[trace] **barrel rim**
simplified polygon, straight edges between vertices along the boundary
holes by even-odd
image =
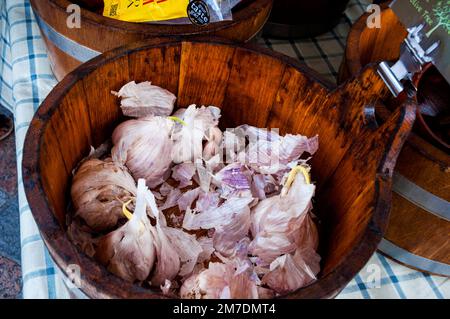
[[[144,34],[149,36],[152,35],[171,34],[176,35],[201,34],[205,32],[215,32],[232,27],[252,17],[257,12],[259,12],[269,5],[272,9],[273,0],[252,0],[243,7],[233,13],[233,20],[214,23],[209,24],[208,26],[202,27],[191,24],[176,25],[128,22],[114,19],[100,15],[85,8],[81,7],[81,15],[83,19],[83,23],[87,23],[97,27],[105,27],[118,30],[122,32]],[[46,0],[61,11],[66,12],[67,5],[74,4],[69,0]],[[31,0],[32,4],[37,0]]]
[[[101,55],[82,65],[66,76],[50,93],[41,105],[34,116],[27,133],[22,166],[23,170],[25,192],[32,212],[46,245],[59,268],[67,275],[66,268],[69,264],[75,263],[88,267],[85,276],[83,292],[90,296],[94,295],[103,297],[124,298],[167,298],[165,296],[127,282],[109,272],[95,261],[77,250],[68,238],[66,231],[62,229],[53,212],[54,210],[44,191],[40,171],[40,142],[49,120],[62,99],[75,83],[92,72],[98,67],[122,57],[130,52],[146,50],[155,47],[174,45],[181,45],[187,42],[197,42],[215,45],[225,45],[243,49],[279,60],[295,68],[312,81],[316,81],[331,93],[335,90],[308,68],[296,60],[270,50],[261,48],[254,44],[238,44],[232,41],[223,39],[202,38],[186,40],[178,39],[162,39],[159,44],[146,40],[112,50]],[[382,234],[386,228],[389,214],[392,172],[392,159],[397,157],[399,151],[394,143],[399,143],[398,137],[395,133],[386,145],[384,158],[380,161],[375,178],[375,192],[373,200],[374,206],[372,215],[359,243],[351,249],[345,260],[338,265],[331,271],[311,284],[283,297],[292,298],[326,298],[333,297],[344,288],[347,283],[358,273],[373,254],[382,238]],[[403,127],[405,118],[413,116],[414,112],[410,106],[407,110],[403,107],[401,115],[398,119],[397,128]],[[122,289],[111,289],[114,287],[122,287]]]

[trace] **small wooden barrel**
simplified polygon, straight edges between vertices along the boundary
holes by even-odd
[[[320,219],[320,238],[321,270],[317,281],[287,296],[291,298],[323,298],[335,296],[361,269],[376,250],[387,224],[391,193],[391,179],[397,156],[415,119],[415,106],[408,104],[399,109],[377,130],[365,124],[364,107],[373,101],[386,87],[373,69],[369,69],[358,78],[337,90],[332,90],[308,69],[295,60],[250,44],[240,46],[224,40],[199,39],[186,42],[165,39],[157,45],[150,41],[133,44],[106,53],[84,64],[71,73],[52,90],[35,115],[28,131],[24,150],[23,171],[25,190],[30,207],[46,245],[55,261],[65,274],[69,264],[79,264],[82,275],[82,291],[91,298],[161,298],[162,295],[126,282],[110,273],[102,266],[79,251],[69,240],[65,231],[65,217],[70,197],[71,172],[80,160],[89,153],[90,145],[96,147],[110,136],[115,126],[123,120],[117,98],[109,93],[132,80],[140,82],[146,79],[177,94],[177,107],[185,107],[193,102],[199,105],[215,105],[222,108],[221,129],[245,124],[269,128],[280,128],[280,133],[299,133],[309,136],[319,134],[320,146],[311,163],[313,170],[312,175],[317,184],[314,212]]]
[[[81,8],[81,28],[69,28],[66,22],[72,13],[65,10],[73,3],[67,0],[30,0],[47,46],[50,60],[53,71],[58,80],[61,80],[64,76],[82,63],[108,50],[136,41],[148,38],[171,36],[188,36],[192,35],[217,36],[241,42],[246,42],[257,34],[268,18],[272,5],[273,0],[245,0],[236,7],[233,12],[233,21],[228,21],[217,23],[213,23],[205,27],[201,27],[190,24],[176,25],[169,25],[142,23],[133,23],[120,21],[105,17],[95,12]],[[82,1],[89,4],[87,0]]]
[[[450,277],[450,155],[443,149],[435,146],[416,134],[411,134],[400,154],[394,177],[392,210],[387,231],[379,248],[382,252],[404,264],[423,271]],[[356,76],[360,73],[364,65],[373,62],[395,60],[399,58],[401,44],[407,33],[396,17],[392,10],[387,8],[382,11],[380,29],[367,29],[366,24],[367,14],[362,16],[352,28],[349,34],[345,56],[340,71],[340,81]]]
[[[293,38],[312,37],[328,31],[338,24],[349,0],[318,0],[312,1],[290,0],[275,0],[272,11],[267,24],[264,29],[264,34],[271,37],[286,38]]]

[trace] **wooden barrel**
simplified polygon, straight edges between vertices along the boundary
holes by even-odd
[[[78,264],[83,275],[81,289],[90,298],[161,298],[162,295],[129,283],[111,274],[102,266],[76,249],[65,233],[65,216],[67,211],[72,168],[89,152],[91,144],[95,147],[111,136],[112,131],[123,119],[118,100],[110,93],[131,80],[139,82],[146,80],[177,93],[177,107],[185,107],[193,102],[199,105],[215,105],[222,108],[221,129],[246,123],[257,127],[280,128],[280,133],[301,133],[308,136],[320,135],[319,149],[312,159],[312,175],[317,183],[314,212],[320,220],[320,240],[321,270],[316,281],[286,296],[290,298],[323,298],[335,296],[361,269],[376,250],[386,226],[390,204],[392,171],[398,154],[415,118],[415,108],[408,104],[397,110],[378,130],[369,127],[361,116],[364,107],[386,89],[374,70],[369,69],[356,80],[334,91],[296,60],[251,44],[236,45],[226,40],[213,41],[209,38],[187,41],[163,40],[157,45],[150,41],[132,44],[106,53],[84,64],[65,77],[51,92],[35,114],[27,134],[24,151],[23,170],[25,190],[30,207],[48,250],[65,275],[68,264]]]
[[[66,0],[30,0],[47,46],[50,60],[54,74],[59,81],[69,72],[82,63],[110,49],[147,38],[170,36],[188,36],[192,35],[215,36],[223,37],[240,42],[246,42],[257,34],[267,20],[271,9],[273,0],[245,0],[233,10],[233,21],[228,21],[217,23],[213,23],[205,27],[196,26],[191,24],[177,25],[167,25],[143,23],[133,23],[120,21],[105,17],[81,6],[81,28],[69,28],[66,22],[71,13],[67,11],[67,7],[73,2]],[[82,1],[89,4],[87,0]]]
[[[267,24],[264,29],[264,34],[271,37],[286,38],[293,38],[312,37],[328,31],[338,24],[349,0],[319,0],[311,1],[289,0],[275,0],[272,11]]]
[[[388,228],[384,238],[379,248],[383,253],[399,261],[404,264],[423,271],[450,277],[450,157],[445,148],[436,146],[413,132],[409,138],[400,154],[394,177],[393,190],[393,203]],[[360,73],[364,65],[373,62],[394,60],[398,59],[400,52],[400,46],[407,33],[396,17],[392,10],[386,8],[381,12],[381,29],[368,29],[365,22],[368,15],[363,15],[352,28],[349,34],[345,56],[340,71],[340,81],[356,76]]]

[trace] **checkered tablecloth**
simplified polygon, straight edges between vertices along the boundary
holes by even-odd
[[[28,205],[23,188],[21,167],[24,138],[33,115],[39,105],[56,83],[50,68],[44,43],[28,0],[0,0],[0,22],[1,34],[0,49],[1,53],[0,70],[0,103],[13,112],[15,116],[15,127],[18,170],[18,176],[21,235],[23,283],[23,298],[68,298],[69,294],[63,283],[60,275],[42,241]],[[360,273],[351,282],[337,298],[450,298],[450,282],[448,278],[433,276],[412,270],[376,253]],[[299,59],[331,81],[335,80],[344,50],[346,37],[351,24],[365,9],[368,0],[352,0],[340,23],[333,31],[312,39],[297,41],[286,41],[267,39],[258,39],[260,43],[280,52]]]

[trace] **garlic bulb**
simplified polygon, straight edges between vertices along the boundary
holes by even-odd
[[[306,248],[305,245],[315,248],[316,246],[317,236],[309,237],[310,241],[303,240],[301,243],[299,240],[306,229],[309,233],[316,234],[315,226],[311,219],[309,212],[312,205],[311,200],[314,194],[315,186],[310,183],[308,174],[306,167],[300,166],[293,169],[289,175],[288,180],[281,193],[281,194],[262,200],[253,209],[251,215],[251,232],[253,236],[253,240],[250,246],[250,250],[251,254],[258,257],[268,265],[281,255],[293,252],[301,244],[301,248]],[[297,173],[302,170],[306,175]]]
[[[157,86],[152,85],[151,82],[143,82],[136,84],[136,81],[131,81],[123,86],[118,92],[111,92],[115,95],[121,98],[121,108],[124,115],[132,117],[161,116],[167,116],[171,114],[173,110],[176,97],[170,92]]]
[[[122,123],[114,130],[112,138],[114,146],[111,151],[113,160],[118,163],[127,166],[136,180],[143,177],[146,181],[148,186],[152,188],[164,182],[170,173],[170,167],[172,162],[170,157],[173,147],[173,143],[170,136],[173,121],[160,117],[147,117],[139,119],[126,121]]]
[[[139,281],[144,281],[149,276],[154,264],[156,255],[154,234],[155,230],[147,217],[145,194],[147,190],[143,179],[139,179],[138,185],[135,209],[131,219],[125,224],[116,230],[102,237],[99,241],[95,257],[113,273],[122,278],[130,282]]]
[[[220,109],[211,106],[198,108],[194,105],[190,105],[183,113],[181,118],[184,124],[178,124],[173,133],[172,138],[175,144],[172,153],[173,162],[176,164],[186,162],[194,163],[197,159],[201,159],[203,154],[203,140],[209,136],[209,130],[217,126],[220,115]],[[216,131],[212,133],[214,136],[219,133]]]
[[[77,171],[74,176],[71,189],[71,196],[75,211],[75,215],[81,217],[92,230],[97,231],[104,231],[113,228],[117,223],[119,219],[124,217],[122,213],[122,203],[126,201],[137,193],[135,183],[132,177],[125,168],[121,167],[109,159],[104,160],[94,159],[89,159],[82,164]]]

